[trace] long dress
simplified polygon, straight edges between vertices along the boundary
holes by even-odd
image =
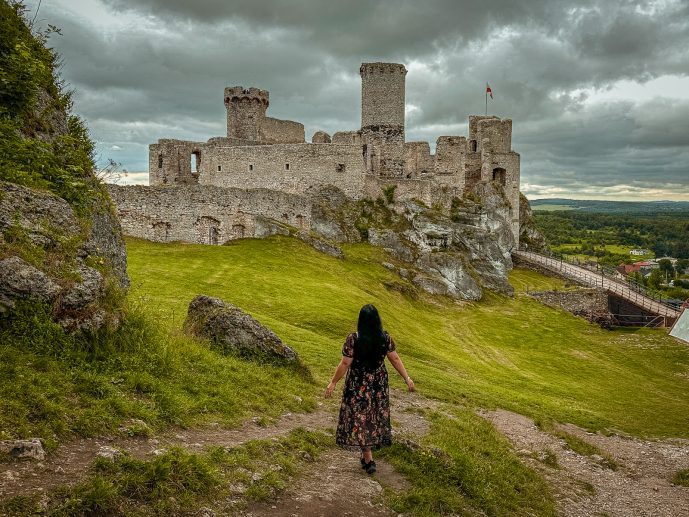
[[[377,367],[366,369],[354,358],[354,345],[357,338],[357,333],[348,335],[343,346],[342,355],[354,359],[347,373],[342,399],[336,436],[336,443],[342,447],[351,448],[369,448],[376,449],[391,443],[392,435],[390,417],[388,375],[385,365],[385,356]],[[387,352],[395,351],[396,347],[392,338],[385,332]]]

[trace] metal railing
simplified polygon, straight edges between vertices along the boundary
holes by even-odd
[[[550,257],[532,252],[519,250],[513,253],[518,257],[531,262],[545,267],[590,287],[599,287],[624,299],[643,309],[658,315],[671,318],[677,318],[680,314],[669,301],[655,294],[637,283],[630,285],[621,282],[612,276],[611,270],[603,268],[590,269],[568,262],[563,256]]]

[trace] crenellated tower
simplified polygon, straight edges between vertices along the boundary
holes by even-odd
[[[261,139],[261,132],[266,116],[266,111],[269,105],[269,92],[256,88],[245,88],[241,86],[225,87],[224,94],[224,102],[227,112],[227,137],[256,142]]]
[[[362,120],[361,131],[365,146],[366,167],[369,173],[380,176],[395,177],[404,175],[405,105],[405,79],[407,71],[403,64],[374,62],[376,63],[363,63],[360,67],[362,101]]]

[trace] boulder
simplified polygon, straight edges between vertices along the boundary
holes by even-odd
[[[31,438],[31,439],[8,441],[0,441],[0,452],[16,459],[31,459],[41,461],[45,459],[45,453],[42,441],[40,438]]]
[[[287,363],[298,363],[299,359],[297,354],[294,350],[287,346],[268,328],[263,325],[257,320],[234,305],[219,299],[203,295],[199,295],[193,299],[189,305],[187,318],[185,322],[185,329],[197,337],[210,340],[214,345],[226,353],[234,353],[242,356]]]

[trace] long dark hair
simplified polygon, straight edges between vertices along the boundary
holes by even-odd
[[[382,325],[380,316],[375,306],[368,304],[361,308],[359,315],[357,327],[358,333],[354,346],[354,361],[358,363],[368,370],[377,368],[384,359],[387,351],[386,341],[387,341]]]

